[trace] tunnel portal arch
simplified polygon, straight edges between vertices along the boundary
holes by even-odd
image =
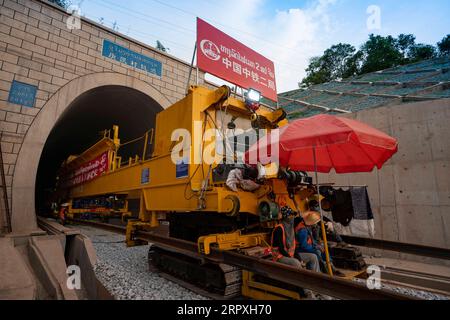
[[[14,174],[12,186],[12,227],[14,232],[25,232],[37,229],[36,216],[36,184],[41,157],[45,160],[47,155],[42,153],[53,131],[54,136],[58,134],[65,122],[70,128],[70,122],[67,118],[81,119],[77,114],[76,109],[86,112],[86,107],[82,109],[85,101],[99,101],[95,94],[101,94],[112,103],[116,103],[114,108],[118,109],[123,108],[114,96],[119,97],[125,95],[129,95],[132,104],[143,103],[152,108],[154,113],[166,108],[172,104],[168,99],[152,86],[145,82],[132,77],[116,73],[105,72],[92,74],[77,78],[68,83],[54,94],[43,107],[33,122],[26,135],[19,154]],[[124,135],[133,136],[140,131],[126,129]],[[133,112],[127,112],[127,121],[133,121]],[[121,114],[119,110],[115,110],[115,118]],[[137,112],[136,117],[143,116]],[[105,121],[103,125],[112,124]],[[138,110],[133,104],[134,111]],[[138,120],[137,127],[141,125]]]

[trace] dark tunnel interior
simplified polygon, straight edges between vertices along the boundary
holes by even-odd
[[[104,130],[111,129],[113,125],[119,125],[119,137],[123,143],[142,136],[155,125],[156,114],[163,109],[156,101],[142,92],[124,86],[103,86],[91,90],[78,97],[66,110],[55,125],[46,141],[40,161],[36,179],[36,213],[45,214],[48,207],[46,200],[55,186],[57,172],[63,162],[71,155],[78,155],[102,138]],[[141,155],[145,141],[141,140],[120,149],[119,155],[126,159],[131,156]]]

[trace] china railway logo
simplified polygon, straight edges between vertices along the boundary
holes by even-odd
[[[212,41],[205,39],[200,42],[200,48],[204,55],[208,58],[214,61],[218,61],[220,58],[220,51],[217,45],[212,42]]]

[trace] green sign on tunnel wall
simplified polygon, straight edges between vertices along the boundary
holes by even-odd
[[[159,61],[138,53],[105,39],[103,43],[103,48],[102,55],[108,58],[115,60],[133,67],[156,75],[160,77],[162,76],[162,63]]]
[[[34,107],[37,90],[36,86],[20,82],[14,80],[12,83],[11,88],[9,93],[8,102],[28,107]]]

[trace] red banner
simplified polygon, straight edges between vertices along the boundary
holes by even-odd
[[[246,89],[251,88],[260,91],[263,96],[273,101],[277,101],[277,94],[274,65],[273,62],[207,23],[199,18],[197,18],[197,64],[200,69],[213,75]]]
[[[106,152],[94,159],[84,164],[67,177],[65,184],[66,187],[73,187],[92,180],[96,178],[102,174],[108,171],[108,152]]]

